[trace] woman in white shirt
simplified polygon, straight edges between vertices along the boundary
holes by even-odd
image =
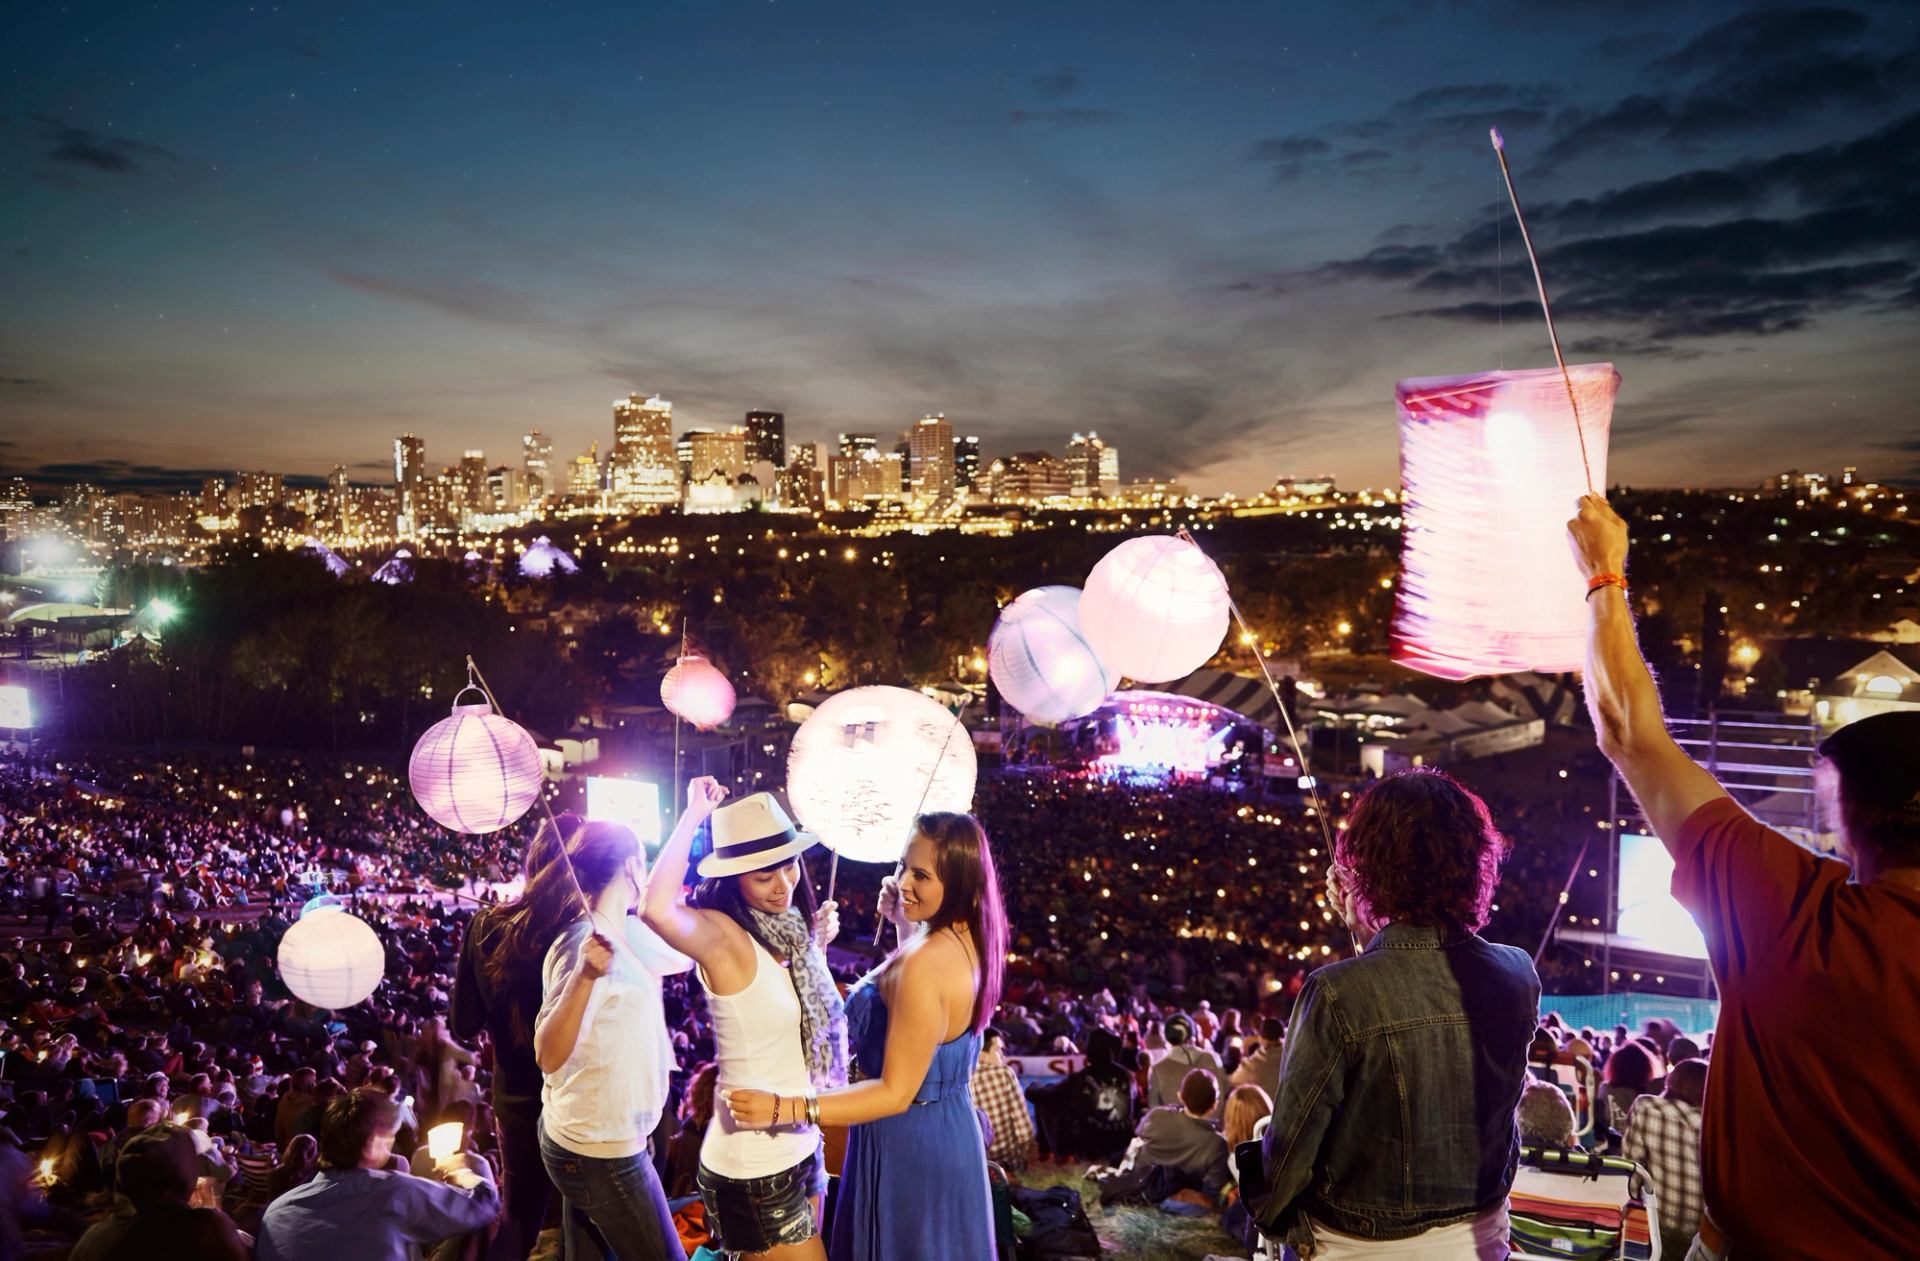
[[[646,893],[644,920],[670,944],[695,959],[713,1023],[720,1088],[752,1088],[790,1097],[794,1107],[776,1129],[743,1129],[726,1109],[716,1109],[702,1143],[697,1180],[719,1246],[730,1256],[783,1261],[825,1261],[818,1216],[826,1182],[819,1133],[798,1102],[846,1080],[846,1026],[843,1006],[823,951],[838,925],[833,904],[817,908],[800,856],[817,838],[798,830],[772,795],[758,792],[713,814],[713,851],[698,866],[702,881],[689,902],[681,900],[693,829],[678,827],[658,856]],[[718,800],[725,790],[705,777],[691,784],[688,798]]]
[[[549,863],[535,875],[504,927],[500,949],[520,957],[544,950],[542,1004],[535,1023],[533,1051],[544,1078],[539,1140],[547,1175],[563,1196],[562,1239],[565,1261],[610,1257],[623,1261],[660,1261],[684,1256],[657,1174],[648,1156],[648,1141],[663,1111],[675,1062],[661,998],[661,979],[691,966],[634,917],[646,876],[642,847],[630,829],[612,822],[588,822],[564,840],[565,861]],[[606,1245],[604,1251],[584,1224],[588,1220]],[[696,801],[689,813],[712,809]]]

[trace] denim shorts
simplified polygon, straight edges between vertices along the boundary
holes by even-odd
[[[695,1177],[706,1211],[708,1227],[714,1232],[713,1246],[732,1256],[765,1252],[779,1246],[804,1243],[818,1234],[810,1197],[824,1194],[826,1183],[823,1152],[819,1150],[789,1169],[758,1178],[732,1179],[716,1174],[701,1163]]]

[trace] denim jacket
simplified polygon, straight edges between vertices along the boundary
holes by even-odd
[[[1245,1191],[1249,1210],[1264,1232],[1310,1256],[1313,1240],[1309,1218],[1334,1230],[1367,1239],[1397,1239],[1474,1217],[1503,1203],[1513,1182],[1518,1152],[1515,1111],[1527,1074],[1527,1051],[1538,1020],[1539,982],[1528,954],[1472,934],[1395,924],[1381,930],[1360,956],[1322,967],[1310,976],[1294,1007],[1271,1124],[1262,1146],[1264,1171]]]

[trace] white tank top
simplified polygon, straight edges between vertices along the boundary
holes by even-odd
[[[702,968],[700,974],[714,1030],[718,1070],[717,1089],[758,1089],[789,1097],[800,1096],[812,1089],[801,1042],[799,999],[785,968],[750,933],[756,968],[751,984],[733,995],[715,995]],[[730,1179],[760,1178],[789,1169],[809,1157],[821,1142],[818,1130],[804,1126],[797,1132],[784,1125],[779,1133],[738,1129],[716,1092],[716,1109],[703,1141],[700,1160],[710,1171]]]

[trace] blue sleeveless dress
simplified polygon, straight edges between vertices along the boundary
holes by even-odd
[[[980,1035],[972,1032],[939,1046],[914,1102],[905,1113],[850,1128],[831,1230],[830,1261],[993,1261],[995,1254],[993,1214],[982,1135],[971,1096],[970,1081],[980,1047]],[[850,1060],[860,1076],[877,1079],[881,1074],[890,1015],[871,972],[846,998]]]

